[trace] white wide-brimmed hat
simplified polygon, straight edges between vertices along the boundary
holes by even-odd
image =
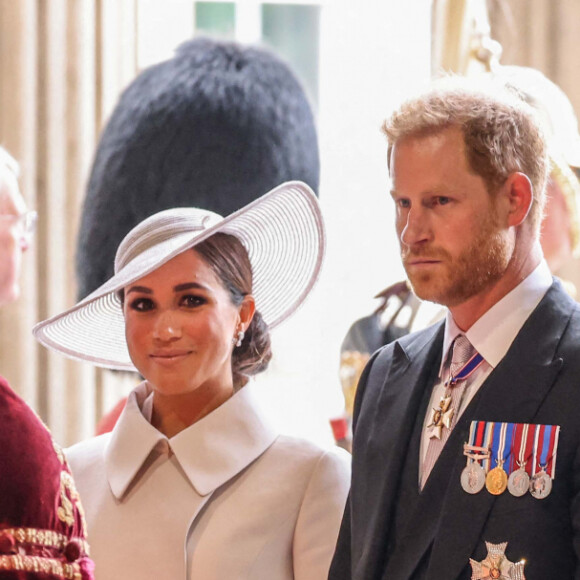
[[[40,343],[71,358],[91,362],[96,365],[119,370],[135,370],[129,356],[125,338],[125,322],[118,292],[128,285],[152,272],[179,254],[219,232],[236,236],[247,250],[252,267],[253,279],[253,295],[258,310],[271,330],[292,314],[308,295],[318,277],[324,253],[325,243],[324,227],[318,201],[311,189],[304,183],[296,181],[282,184],[265,195],[225,218],[213,212],[196,208],[178,208],[162,211],[146,219],[129,232],[119,246],[115,260],[115,275],[71,309],[37,324],[32,332]]]

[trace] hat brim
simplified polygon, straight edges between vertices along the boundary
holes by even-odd
[[[86,298],[70,309],[37,324],[32,333],[41,344],[76,360],[88,361],[98,366],[119,370],[136,370],[130,359],[125,337],[125,323],[121,304],[118,294],[121,289],[152,272],[179,254],[219,232],[236,236],[247,250],[252,267],[253,279],[253,294],[257,308],[271,330],[291,315],[307,296],[318,278],[325,250],[325,235],[322,217],[316,196],[306,184],[297,181],[284,183],[236,212],[200,231],[183,232],[158,245],[153,257],[122,268],[111,278]]]

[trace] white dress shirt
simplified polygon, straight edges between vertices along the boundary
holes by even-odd
[[[544,296],[553,282],[547,263],[543,259],[533,272],[485,313],[465,332],[458,328],[449,310],[446,315],[444,340],[438,379],[433,389],[423,426],[419,470],[419,480],[421,480],[421,473],[430,437],[430,431],[427,427],[431,420],[433,409],[437,407],[446,390],[445,383],[449,377],[442,375],[450,348],[457,335],[464,334],[484,360],[472,376],[470,383],[466,389],[457,412],[457,418],[460,416],[486,379],[503,358],[525,322]]]
[[[153,427],[144,415],[150,416],[150,388],[144,382],[130,394],[126,407],[112,433],[79,444],[66,451],[86,513],[91,550],[98,580],[237,580],[321,580],[327,577],[349,486],[350,457],[340,449],[324,451],[306,441],[279,435],[261,413],[248,385],[207,416],[170,439]]]

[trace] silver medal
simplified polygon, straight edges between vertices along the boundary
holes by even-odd
[[[552,487],[552,478],[543,470],[534,475],[531,479],[529,489],[532,496],[537,499],[543,499],[549,495],[551,491]]]
[[[485,473],[483,467],[476,461],[470,461],[468,465],[463,470],[461,476],[461,485],[464,491],[471,494],[477,494],[482,490],[485,484]]]
[[[519,468],[511,473],[508,479],[508,489],[511,494],[516,497],[520,497],[524,495],[530,488],[530,478],[527,472],[523,468]]]

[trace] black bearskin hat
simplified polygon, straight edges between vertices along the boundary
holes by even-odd
[[[170,207],[196,206],[227,215],[287,180],[303,180],[317,192],[319,181],[319,154],[313,115],[303,89],[286,64],[266,50],[207,39],[195,39],[180,46],[173,58],[144,70],[123,93],[101,136],[92,168],[81,219],[76,260],[80,300],[112,276],[115,252],[125,234],[149,215]]]

